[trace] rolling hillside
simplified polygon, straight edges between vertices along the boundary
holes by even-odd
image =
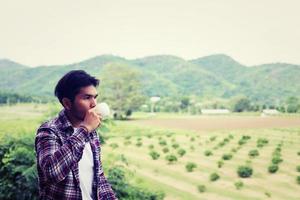
[[[283,63],[275,63],[256,66],[245,66],[226,55],[218,54],[191,60],[185,60],[176,56],[164,55],[152,56],[131,60],[120,57],[109,55],[104,55],[85,60],[81,62],[67,65],[47,66],[30,67],[22,65],[6,59],[0,60],[0,90],[42,96],[51,96],[55,85],[58,80],[63,74],[72,69],[83,69],[96,76],[101,78],[101,71],[104,66],[111,63],[124,64],[141,71],[141,81],[143,85],[143,93],[148,96],[157,95],[163,96],[194,95],[205,97],[215,97],[228,98],[238,95],[245,95],[253,100],[263,102],[271,102],[283,100],[290,96],[299,96],[300,92],[300,66]]]

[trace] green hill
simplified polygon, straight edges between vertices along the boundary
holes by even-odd
[[[253,100],[266,103],[279,101],[285,99],[290,96],[299,96],[300,92],[300,66],[296,65],[281,63],[266,64],[257,66],[245,66],[226,55],[218,54],[191,60],[185,60],[176,56],[166,55],[159,55],[130,60],[121,57],[110,55],[97,56],[81,62],[65,65],[30,67],[22,65],[6,59],[0,61],[0,90],[40,96],[53,96],[53,89],[59,78],[68,71],[74,69],[82,69],[100,78],[102,69],[105,65],[115,63],[122,64],[139,70],[142,77],[140,77],[143,87],[143,94],[150,96],[155,95],[168,96],[197,95],[195,96],[215,98],[213,97],[229,98],[238,95],[245,95]]]

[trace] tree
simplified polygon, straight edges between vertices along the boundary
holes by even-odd
[[[102,101],[107,101],[111,107],[114,112],[114,118],[120,119],[124,119],[131,115],[133,111],[138,109],[145,102],[145,98],[142,94],[141,89],[140,72],[137,70],[130,67],[125,64],[119,63],[112,63],[114,64],[109,64],[104,67],[101,75],[100,93],[102,97]]]
[[[236,99],[234,102],[233,107],[233,111],[236,112],[242,112],[248,110],[250,110],[250,101],[249,99],[245,97],[243,97]]]
[[[187,109],[190,104],[190,98],[188,97],[182,97],[181,100],[180,108],[184,111],[187,110]]]
[[[37,173],[36,169],[35,158],[35,154],[33,150],[34,139],[29,135],[19,137],[18,139],[9,136],[5,136],[5,139],[1,140],[0,141],[0,199],[6,200],[13,199],[19,199],[21,200],[30,199],[34,200],[37,199],[38,187]]]
[[[287,112],[290,113],[295,113],[299,111],[300,111],[300,103],[298,98],[296,97],[289,97],[286,102],[287,104]]]

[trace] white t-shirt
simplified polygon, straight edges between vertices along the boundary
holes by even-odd
[[[79,175],[80,187],[82,194],[82,199],[85,200],[92,200],[92,187],[94,172],[94,166],[93,155],[90,143],[88,141],[85,145],[83,152],[82,157],[78,164],[79,166]]]

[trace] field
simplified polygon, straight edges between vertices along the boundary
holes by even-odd
[[[300,127],[300,117],[281,116],[279,117],[267,116],[263,117],[257,116],[233,116],[229,115],[219,116],[185,116],[173,118],[171,115],[162,117],[143,119],[143,118],[135,120],[131,123],[136,124],[145,125],[155,127],[159,127],[171,129],[173,128],[185,130],[203,131],[220,130],[220,129],[227,130],[241,129],[262,128],[281,128],[288,127],[286,128],[296,127]]]
[[[128,171],[127,177],[133,184],[153,190],[164,191],[167,200],[236,199],[274,199],[287,200],[300,199],[300,186],[296,179],[300,174],[296,169],[300,164],[300,116],[259,117],[258,115],[235,116],[190,116],[166,114],[148,117],[143,114],[138,114],[133,120],[125,121],[118,121],[109,126],[110,131],[101,134],[106,138],[106,143],[102,147],[102,158],[105,170],[114,165],[123,165]],[[37,127],[45,118],[48,111],[48,105],[20,105],[9,107],[0,107],[0,137],[5,133],[17,137],[21,134],[29,134],[33,136]],[[250,166],[254,171],[249,178],[240,178],[236,172],[240,165]],[[271,173],[267,170],[277,156],[276,164],[279,168],[277,172]],[[215,177],[210,178],[213,173],[219,174],[219,179]],[[248,155],[251,150],[257,150],[255,154]],[[190,162],[189,169],[188,173],[186,166]],[[169,157],[167,162],[166,155],[174,155]]]
[[[36,129],[40,124],[48,110],[48,105],[23,104],[18,104],[20,105],[12,106],[0,106],[0,139],[5,134],[7,134],[13,137],[16,137],[21,134],[30,134],[34,135],[36,131]]]
[[[300,150],[300,117],[270,117],[248,116],[224,116],[176,117],[172,119],[158,116],[158,119],[144,119],[127,122],[120,122],[111,128],[110,137],[103,149],[104,153],[104,159],[108,157],[118,159],[120,164],[125,165],[137,178],[136,182],[147,187],[163,191],[167,194],[166,199],[282,199],[300,199],[300,186],[295,179],[300,175],[296,168],[300,163],[300,156],[297,154]],[[280,148],[280,156],[283,161],[278,164],[279,170],[271,174],[268,169],[272,162],[275,149]],[[248,178],[240,178],[236,172],[240,165],[250,166],[253,170],[252,176]],[[189,161],[197,164],[192,172],[187,172],[186,165]],[[175,155],[178,160],[171,163],[164,158],[171,154]],[[210,181],[211,173],[216,173],[221,177],[215,181]],[[158,160],[153,160],[150,155],[151,150],[159,154]],[[258,139],[264,139],[269,142],[258,148]],[[243,136],[250,136],[243,145],[238,143]],[[259,155],[250,157],[249,150],[257,150]],[[232,158],[226,161],[222,158],[224,154],[231,154]],[[197,191],[200,184],[207,189],[203,192]],[[178,152],[182,148],[186,153],[180,157]],[[205,155],[209,150],[212,155]]]

